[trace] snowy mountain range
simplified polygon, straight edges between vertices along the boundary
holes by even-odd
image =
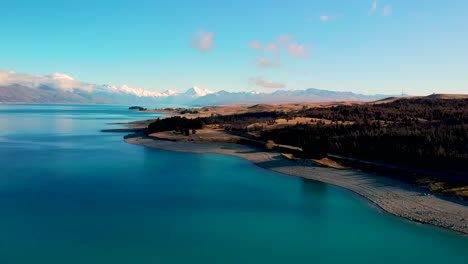
[[[191,106],[233,104],[278,103],[313,102],[338,101],[372,101],[387,97],[383,95],[365,95],[348,92],[339,92],[315,89],[285,91],[287,90],[280,90],[270,93],[248,92],[233,92],[223,91],[215,92],[195,86],[182,93],[170,90],[163,92],[149,91],[137,88],[132,88],[127,85],[116,86],[91,84],[79,81],[65,74],[57,73],[49,75],[33,75],[16,73],[11,71],[0,70],[0,102],[7,103],[70,103],[93,104],[123,104],[156,105],[184,105]]]

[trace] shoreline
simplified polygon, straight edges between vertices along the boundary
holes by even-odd
[[[421,188],[392,178],[376,176],[371,174],[352,170],[338,169],[327,167],[306,165],[288,159],[278,152],[267,152],[250,146],[228,143],[209,143],[179,142],[136,136],[125,138],[125,142],[136,145],[170,151],[197,153],[212,153],[228,155],[243,158],[260,167],[284,174],[322,182],[338,186],[353,192],[367,199],[385,211],[393,215],[417,222],[431,225],[455,231],[461,234],[468,235],[468,206],[452,201],[440,198]]]

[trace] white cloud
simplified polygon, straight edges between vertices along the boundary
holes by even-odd
[[[58,73],[54,73],[50,75],[51,78],[57,80],[62,80],[75,81],[73,80],[75,79],[70,76],[66,74]]]
[[[269,43],[264,45],[262,45],[262,43],[258,41],[253,41],[249,43],[249,46],[257,50],[263,51],[267,51],[272,52],[273,58],[274,59],[270,60],[263,56],[259,56],[256,60],[257,65],[261,68],[265,68],[278,67],[280,63],[279,64],[280,58],[280,49],[282,46],[281,44],[288,41],[292,37],[288,35],[281,35],[276,42]]]
[[[82,82],[74,80],[71,76],[65,74],[59,73],[54,73],[50,75],[33,75],[17,73],[10,71],[0,70],[0,85],[6,85],[17,84],[35,88],[43,85],[48,86],[53,88],[67,91],[71,91],[74,89],[79,89],[87,91],[91,91],[95,89],[96,85],[89,84]]]
[[[383,10],[382,12],[382,16],[387,16],[391,14],[391,5],[386,5]]]
[[[257,50],[264,51],[271,51],[272,57],[268,58],[264,56],[257,57],[256,62],[257,66],[261,68],[266,68],[279,67],[281,64],[281,54],[284,52],[288,52],[290,56],[304,58],[308,57],[309,53],[310,46],[303,45],[295,43],[287,43],[294,37],[291,35],[280,35],[275,42],[264,45],[260,42],[256,40],[249,43],[248,45],[253,48]],[[327,19],[331,19],[331,17],[327,17]],[[338,17],[337,15],[333,17]]]
[[[304,45],[297,44],[295,43],[291,43],[288,48],[290,56],[297,57],[306,58],[309,54],[308,48]]]
[[[377,10],[378,6],[378,1],[374,1],[371,8],[369,9],[368,13],[371,14],[373,13]]]
[[[334,20],[339,18],[343,16],[342,14],[337,14],[339,15],[324,15],[320,16],[319,20],[320,18],[320,20],[325,22],[326,21]]]
[[[191,47],[201,52],[206,52],[210,51],[213,47],[214,43],[213,39],[214,37],[214,33],[209,32],[205,32],[202,30],[192,36]]]
[[[254,41],[250,43],[249,42],[249,46],[255,49],[260,50],[262,49],[262,46],[260,42],[258,41]]]
[[[273,62],[262,56],[261,56],[257,58],[257,62],[259,67],[262,68],[268,68],[275,67],[279,66],[279,65]]]
[[[280,35],[278,38],[278,43],[282,44],[290,41],[293,37],[292,35]]]
[[[265,51],[274,51],[278,50],[278,48],[277,44],[273,43],[266,44],[264,47],[259,41],[254,41],[250,43],[249,42],[249,46],[255,49]]]
[[[263,77],[259,76],[257,77],[251,79],[251,80],[255,85],[260,86],[266,88],[276,88],[276,89],[280,88],[284,88],[285,86],[284,84],[273,82],[268,82],[263,79]]]
[[[278,50],[278,48],[276,44],[274,43],[269,43],[271,44],[267,44],[264,48],[264,50],[269,51],[273,51]]]
[[[6,86],[15,84],[24,86],[35,89],[41,86],[47,86],[54,89],[71,92],[75,89],[91,92],[101,91],[106,92],[126,93],[138,96],[168,96],[169,94],[145,90],[138,88],[132,88],[127,85],[114,86],[108,85],[103,85],[91,84],[76,80],[67,74],[59,73],[54,73],[50,75],[34,75],[17,73],[12,71],[7,71],[0,69],[0,86]]]

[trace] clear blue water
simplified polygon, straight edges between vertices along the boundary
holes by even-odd
[[[106,123],[125,122],[153,117],[154,115],[132,112],[123,106],[49,105],[0,105],[0,264],[45,263],[87,263],[289,263],[468,263],[468,237],[428,226],[414,223],[388,215],[355,194],[333,186],[274,173],[257,167],[245,160],[233,157],[213,154],[195,154],[168,152],[127,144],[123,140],[124,134],[101,133],[100,130],[119,126]]]

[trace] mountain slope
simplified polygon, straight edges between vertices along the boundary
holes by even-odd
[[[6,86],[0,86],[0,102],[9,103],[74,103],[85,104],[87,103],[108,104],[113,102],[107,98],[93,95],[83,92],[71,92],[56,90],[47,86],[42,86],[38,89],[35,89],[17,84]]]
[[[195,86],[189,89],[184,94],[169,90],[165,92],[157,92],[134,88],[124,85],[119,86],[91,84],[79,81],[66,74],[56,73],[49,75],[35,75],[21,74],[9,71],[0,70],[0,102],[11,103],[68,103],[91,104],[122,104],[155,105],[178,105],[197,106],[204,105],[237,104],[282,103],[316,102],[337,101],[373,101],[387,96],[374,96],[362,95],[349,92],[337,92],[311,88],[306,90],[294,90],[290,91],[280,90],[270,93],[248,92],[233,92],[223,91],[215,92]]]
[[[338,92],[309,88],[311,89],[303,90],[288,91],[280,90],[269,94],[267,93],[260,93],[238,92],[233,93],[222,91],[204,96],[197,99],[192,103],[195,105],[231,104],[247,104],[270,103],[289,103],[312,102],[346,101],[371,101],[383,98],[380,96],[372,96],[356,94],[349,92]]]
[[[185,95],[188,95],[193,97],[197,97],[206,96],[206,95],[216,93],[207,89],[202,89],[197,86],[193,86],[192,88],[188,89],[185,93]]]
[[[345,92],[336,92],[314,89],[310,89],[303,91],[278,91],[270,94],[266,93],[236,92],[229,92],[225,91],[215,92],[211,92],[189,89],[187,93],[175,93],[165,96],[138,96],[132,93],[124,93],[98,89],[91,92],[79,89],[72,89],[68,92],[44,85],[34,88],[18,84],[5,86],[0,86],[0,102],[9,103],[68,103],[91,104],[133,104],[152,105],[156,104],[167,105],[192,105],[190,106],[231,104],[283,103],[317,102],[336,101],[372,101],[382,98],[380,97],[368,96]]]

